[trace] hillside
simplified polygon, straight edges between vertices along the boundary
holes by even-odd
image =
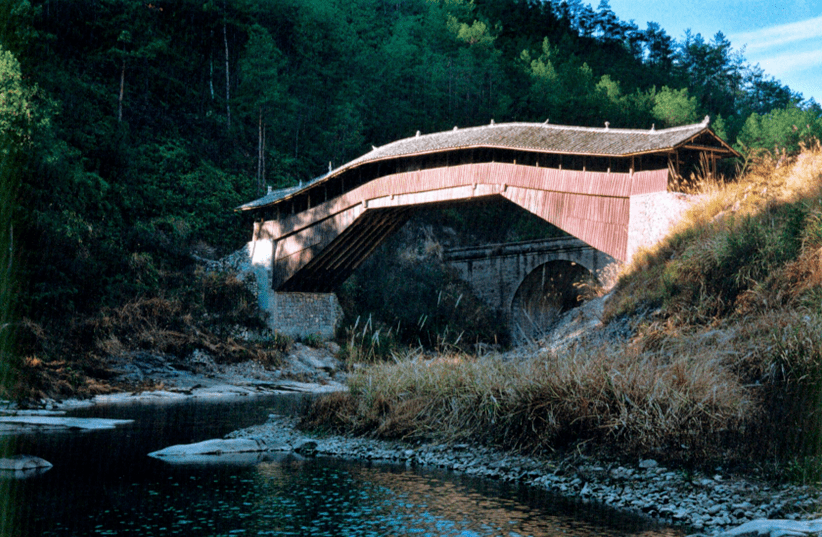
[[[0,266],[5,269],[0,290],[0,342],[4,396],[16,397],[42,375],[57,379],[68,395],[104,379],[110,353],[149,349],[181,354],[216,348],[225,360],[266,355],[280,343],[272,340],[257,348],[236,347],[227,339],[233,323],[254,318],[243,291],[229,275],[209,276],[202,266],[243,246],[251,226],[233,208],[272,187],[297,185],[376,146],[416,133],[507,121],[550,121],[563,124],[649,128],[692,123],[710,114],[713,126],[748,157],[763,151],[788,155],[822,132],[822,110],[746,61],[725,36],[690,35],[679,43],[653,23],[644,29],[616,18],[605,1],[596,10],[583,2],[514,0],[384,1],[271,0],[154,2],[33,0],[0,4]],[[485,236],[506,229],[516,238],[533,233],[532,222],[503,211],[479,216],[455,211],[443,217],[459,234]],[[485,319],[477,333],[493,341],[493,319]],[[368,317],[366,299],[352,301],[350,310]],[[740,163],[729,163],[725,174],[732,176]],[[434,345],[442,334],[424,335]]]

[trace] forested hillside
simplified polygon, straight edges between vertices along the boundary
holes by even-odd
[[[45,328],[65,325],[68,320],[190,284],[194,261],[233,251],[248,239],[249,227],[232,209],[265,190],[297,184],[358,156],[371,147],[415,134],[498,121],[534,121],[582,125],[645,128],[687,124],[710,114],[714,129],[746,154],[759,148],[796,150],[801,142],[822,134],[822,110],[746,61],[725,36],[686,35],[680,42],[651,22],[645,28],[618,19],[604,0],[595,9],[579,0],[188,0],[137,2],[130,0],[29,0],[0,2],[0,125],[2,137],[2,235],[3,302],[12,306],[0,324],[22,318]]]

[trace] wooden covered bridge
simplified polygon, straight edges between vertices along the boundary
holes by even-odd
[[[655,241],[661,230],[653,223],[659,195],[667,192],[670,180],[704,165],[715,171],[716,160],[738,154],[712,131],[707,117],[703,123],[659,130],[592,128],[533,123],[494,124],[416,136],[384,145],[305,184],[272,192],[238,208],[254,217],[253,238],[250,247],[261,277],[275,296],[285,293],[331,293],[387,238],[401,227],[419,207],[436,204],[453,204],[493,198],[505,198],[617,260],[626,262],[639,247]],[[282,331],[282,316],[275,313],[273,322]],[[283,310],[269,304],[269,311]]]

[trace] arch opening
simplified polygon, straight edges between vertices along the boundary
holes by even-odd
[[[538,266],[525,277],[517,289],[512,300],[510,311],[510,327],[512,340],[521,343],[537,340],[546,335],[553,329],[562,314],[580,305],[584,285],[595,282],[595,276],[585,267],[575,262],[563,260],[554,260]]]

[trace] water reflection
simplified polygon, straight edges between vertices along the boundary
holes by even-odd
[[[25,440],[26,447],[47,453],[55,464],[53,471],[24,481],[0,481],[6,501],[0,528],[1,535],[175,535],[198,536],[262,535],[311,535],[382,536],[386,535],[457,536],[682,536],[685,532],[658,526],[605,509],[559,499],[538,491],[434,471],[411,471],[392,465],[363,465],[331,459],[306,459],[293,455],[272,456],[252,466],[230,465],[171,465],[145,456],[159,445],[169,445],[176,436],[195,442],[205,439],[182,425],[190,420],[178,409],[144,409],[149,415],[123,411],[138,420],[132,428],[78,435],[53,435]],[[230,426],[241,426],[237,416],[244,413],[236,409],[223,409]],[[258,423],[271,407],[247,407]],[[192,408],[197,421],[203,409]],[[159,429],[170,436],[155,437]],[[170,416],[157,416],[156,412],[171,412]],[[155,428],[152,419],[163,426]]]
[[[257,478],[263,487],[275,483],[299,483],[297,488],[289,491],[296,500],[292,510],[302,516],[302,523],[293,534],[328,535],[469,535],[473,536],[518,535],[549,536],[569,535],[588,536],[644,536],[683,535],[679,530],[650,526],[631,517],[622,516],[613,511],[561,500],[537,491],[529,491],[496,483],[437,472],[410,472],[398,467],[349,465],[334,461],[311,461],[288,466],[265,464],[259,466]],[[300,498],[300,490],[307,495]]]
[[[126,530],[147,534],[190,535],[315,535],[382,536],[386,535],[465,536],[529,535],[538,536],[637,536],[656,537],[682,535],[680,531],[658,527],[609,511],[561,501],[539,493],[526,494],[499,484],[465,479],[435,472],[417,473],[390,466],[364,466],[333,460],[304,460],[288,455],[277,461],[264,462],[251,469],[223,469],[214,471],[213,467],[172,468],[167,479],[154,481],[144,489],[136,484],[108,493],[119,501],[103,513],[92,530],[98,534],[113,534]]]

